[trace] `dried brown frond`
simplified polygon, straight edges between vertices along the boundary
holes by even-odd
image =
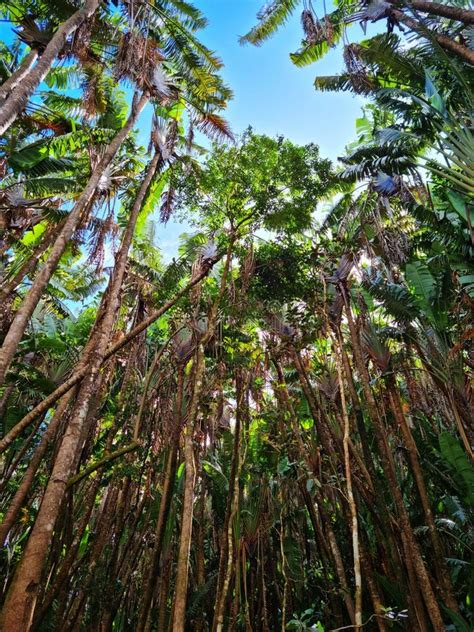
[[[349,75],[352,86],[354,90],[357,94],[366,94],[374,88],[374,85],[368,74],[367,69],[360,55],[361,47],[359,44],[352,43],[345,46],[343,56],[347,71]]]
[[[98,228],[94,231],[92,239],[91,248],[88,261],[92,264],[96,266],[96,272],[98,273],[102,272],[104,262],[105,250],[105,242],[107,237],[115,232],[116,228],[113,212],[113,206],[109,205],[108,213],[105,219],[99,224]]]
[[[408,237],[405,233],[394,228],[384,228],[377,236],[379,244],[387,260],[394,265],[400,265],[408,261],[410,252],[410,245]]]
[[[155,39],[144,37],[141,33],[130,32],[123,35],[117,55],[115,67],[115,76],[119,79],[129,79],[142,89],[147,91],[153,96],[161,98],[163,102],[176,100],[176,88],[171,83],[161,65],[165,58],[160,51]]]
[[[91,36],[95,23],[95,19],[93,16],[92,18],[83,22],[76,30],[72,38],[69,48],[69,53],[75,56],[81,62],[86,64],[97,59],[91,48]]]
[[[301,21],[306,41],[308,45],[315,45],[327,42],[328,46],[332,46],[334,41],[334,28],[330,19],[326,16],[321,20],[310,10],[306,9],[302,12]]]
[[[305,36],[305,37],[309,44],[315,43],[316,36],[317,30],[315,17],[312,11],[306,9],[302,11],[301,20],[302,26]]]
[[[196,122],[198,129],[212,139],[219,140],[229,139],[229,140],[233,141],[234,137],[228,122],[221,116],[215,113],[204,113],[199,116]]]
[[[85,111],[86,117],[92,117],[100,113],[106,112],[107,102],[102,83],[102,66],[95,64],[88,64],[85,68],[85,79],[83,83],[83,107]]]
[[[176,196],[176,192],[174,187],[170,186],[162,195],[162,202],[160,208],[160,221],[163,223],[167,223],[173,213]]]

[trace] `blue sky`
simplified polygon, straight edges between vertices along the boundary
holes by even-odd
[[[354,138],[355,120],[360,114],[361,99],[348,94],[317,92],[313,86],[315,76],[337,74],[343,67],[341,50],[336,48],[318,63],[304,68],[294,67],[288,55],[299,47],[302,36],[300,21],[301,10],[297,10],[289,22],[272,38],[259,47],[239,44],[238,38],[246,33],[256,22],[256,14],[263,4],[263,0],[194,0],[209,21],[209,25],[201,34],[201,41],[217,52],[224,62],[223,76],[234,92],[235,96],[228,109],[227,116],[235,132],[243,131],[250,123],[258,133],[281,134],[298,143],[316,142],[320,147],[323,155],[335,160],[342,153],[345,145]]]

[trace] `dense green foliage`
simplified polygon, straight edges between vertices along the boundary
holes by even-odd
[[[474,154],[472,40],[474,13],[463,4],[337,1],[333,13],[317,16],[311,4],[303,4],[303,48],[291,56],[297,66],[316,61],[338,42],[343,46],[344,73],[315,79],[316,89],[350,91],[366,98],[354,141],[336,166],[322,156],[311,138],[304,146],[249,130],[235,140],[221,113],[231,95],[218,73],[222,62],[196,38],[206,19],[185,0],[158,2],[36,2],[0,3],[2,17],[15,27],[14,45],[1,44],[0,85],[0,233],[0,453],[1,625],[3,631],[160,631],[393,630],[466,632],[473,628],[474,469],[473,460]],[[259,45],[283,25],[299,4],[293,0],[274,0],[244,40]],[[189,225],[176,258],[166,264],[155,239],[173,214]],[[348,25],[384,19],[388,32],[349,45]],[[204,150],[202,133],[211,139]]]

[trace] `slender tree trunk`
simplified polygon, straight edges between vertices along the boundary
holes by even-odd
[[[60,233],[55,241],[48,258],[37,275],[29,291],[25,297],[14,318],[0,350],[0,385],[4,383],[5,375],[9,368],[29,320],[53,274],[66,247],[75,231],[83,213],[91,200],[101,177],[113,159],[121,145],[133,127],[140,113],[149,99],[143,95],[138,101],[134,100],[129,118],[122,129],[118,132],[105,151],[99,164],[92,174],[85,188],[69,214]]]
[[[0,546],[4,544],[9,532],[14,525],[30,488],[34,480],[36,473],[48,447],[52,442],[56,435],[61,422],[64,418],[65,412],[74,394],[73,390],[60,401],[57,409],[31,459],[27,469],[4,517],[0,527]]]
[[[28,73],[24,72],[22,77],[0,108],[0,135],[4,133],[22,112],[36,89],[46,76],[58,56],[62,51],[67,39],[81,24],[95,13],[99,5],[99,0],[86,0],[85,5],[77,11],[60,26],[51,39],[36,65]]]
[[[78,553],[82,537],[90,519],[94,507],[94,503],[101,480],[98,476],[92,483],[87,493],[84,512],[77,526],[76,532],[72,543],[67,549],[66,555],[50,587],[45,596],[32,625],[32,632],[39,630],[43,620],[57,595],[58,595],[67,579],[75,561]]]
[[[342,411],[344,420],[344,457],[347,492],[348,501],[351,515],[352,525],[351,529],[353,549],[355,585],[355,630],[361,630],[362,624],[362,589],[361,566],[359,547],[359,540],[357,510],[352,487],[352,475],[351,471],[349,442],[350,436],[350,424],[345,401],[345,395],[340,362],[337,360],[337,369]]]
[[[418,456],[418,451],[412,434],[405,417],[400,401],[399,396],[393,376],[390,376],[387,380],[390,402],[393,413],[401,432],[408,454],[409,460],[422,505],[433,548],[434,556],[434,564],[441,587],[444,599],[448,607],[455,611],[459,611],[457,603],[453,596],[451,583],[448,571],[445,564],[443,546],[436,527],[423,475]]]
[[[191,404],[186,425],[184,430],[185,438],[184,456],[185,460],[185,477],[179,550],[177,566],[175,596],[172,628],[173,632],[185,632],[185,618],[187,597],[189,556],[192,532],[194,493],[196,470],[194,447],[194,429],[202,388],[205,365],[204,358],[204,348],[201,342],[196,355],[196,362],[194,378],[194,386]]]
[[[366,581],[372,601],[375,613],[377,617],[376,621],[378,626],[379,632],[388,632],[388,627],[385,618],[385,614],[382,603],[383,603],[379,593],[378,588],[373,576],[371,563],[370,560],[361,546],[361,563]]]
[[[185,481],[180,539],[176,580],[175,599],[173,610],[173,632],[184,632],[188,577],[189,553],[191,541],[194,497],[194,489],[196,473],[193,439],[194,429],[203,382],[205,367],[204,351],[205,347],[213,337],[215,331],[218,309],[225,293],[236,236],[236,231],[232,231],[226,253],[226,257],[220,281],[219,293],[211,307],[208,318],[207,330],[200,341],[196,355],[196,365],[194,379],[194,386],[192,400],[185,428]]]
[[[213,625],[213,632],[221,632],[224,624],[225,604],[230,577],[230,573],[233,559],[233,521],[237,508],[239,486],[238,481],[240,469],[240,440],[242,408],[245,391],[241,382],[243,377],[239,374],[236,378],[237,392],[236,420],[231,468],[225,516],[221,540],[221,547],[218,578],[215,605],[215,611]]]
[[[324,503],[321,495],[317,491],[318,509],[324,524],[335,568],[343,594],[343,599],[352,624],[355,623],[354,603],[350,595],[347,579],[342,558],[335,534],[332,528],[329,520],[323,509]],[[283,372],[277,360],[273,357],[273,361],[278,375],[278,387],[275,392],[277,398],[281,397],[284,405],[281,407],[287,409],[289,413],[292,425],[293,432],[296,439],[297,453],[302,462],[306,462],[311,471],[311,465],[309,461],[307,453],[298,425],[298,421],[290,399],[284,378]]]
[[[6,99],[11,91],[27,76],[38,57],[38,50],[32,49],[21,62],[17,69],[10,75],[0,87],[0,103]]]
[[[397,511],[401,529],[403,531],[408,548],[405,552],[413,562],[413,566],[420,583],[421,591],[435,632],[442,632],[445,627],[432,585],[412,529],[409,518],[397,480],[386,437],[379,411],[371,389],[368,371],[364,363],[361,349],[345,286],[340,285],[350,332],[355,362],[360,378],[368,409],[372,418],[379,451],[379,456],[389,483]]]

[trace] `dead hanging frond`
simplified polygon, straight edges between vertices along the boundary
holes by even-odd
[[[87,64],[93,61],[97,61],[97,57],[91,47],[92,30],[93,30],[95,23],[95,16],[92,16],[90,19],[83,21],[74,33],[69,46],[69,53],[74,56],[83,64]]]
[[[328,317],[330,326],[337,330],[341,326],[342,314],[344,303],[341,293],[337,291],[334,296],[333,300],[329,308],[328,313]]]
[[[169,159],[170,155],[167,142],[167,130],[166,123],[161,119],[156,118],[158,117],[153,117],[152,124],[152,128],[149,149],[150,151],[154,145],[155,151],[160,153],[163,162],[165,162]]]
[[[185,327],[181,327],[173,337],[171,346],[177,363],[180,364],[186,364],[195,351],[196,345],[196,341],[194,337],[192,328],[187,326]]]
[[[87,64],[84,68],[84,81],[82,82],[83,96],[82,102],[86,117],[90,118],[98,114],[102,114],[106,111],[107,105],[107,96],[103,78],[103,69],[101,65],[97,64]]]
[[[327,42],[328,46],[332,46],[334,42],[334,27],[329,17],[327,16],[320,20],[310,9],[304,9],[301,16],[302,26],[307,44],[312,46]]]
[[[116,224],[114,220],[113,206],[109,203],[107,215],[103,221],[94,230],[91,242],[91,248],[88,261],[91,265],[95,265],[95,271],[98,275],[102,272],[105,258],[105,244],[108,236],[113,236],[116,231]]]
[[[160,153],[162,161],[165,162],[170,161],[174,154],[176,145],[178,138],[178,123],[176,119],[172,119],[167,122],[155,116],[152,118],[152,128],[148,150],[150,153],[153,147]]]
[[[373,82],[369,77],[366,66],[362,59],[360,53],[362,47],[358,44],[353,43],[345,46],[344,49],[343,57],[353,90],[358,94],[366,94],[375,88]]]
[[[330,400],[334,402],[339,394],[339,388],[338,377],[336,369],[332,364],[328,362],[326,369],[325,375],[318,378],[317,381],[318,389]]]
[[[215,113],[208,112],[206,113],[199,113],[196,117],[194,121],[199,130],[211,139],[220,141],[225,140],[229,140],[234,141],[234,136],[227,121],[222,117]]]
[[[162,194],[161,206],[160,207],[160,221],[166,224],[170,218],[173,212],[176,199],[176,191],[173,186],[169,186],[167,190]]]
[[[341,257],[338,268],[331,276],[327,278],[327,281],[335,284],[346,281],[354,265],[354,260],[353,256],[350,252],[349,254],[345,254]]]
[[[118,51],[115,66],[115,75],[117,79],[128,79],[143,90],[147,91],[150,95],[159,99],[163,103],[175,101],[178,95],[177,90],[161,64],[165,59],[154,39],[146,37],[136,31],[123,34]]]
[[[390,265],[398,266],[407,262],[409,258],[410,250],[410,243],[407,234],[394,226],[388,227],[383,223],[380,212],[381,208],[384,212],[387,208],[390,213],[390,207],[380,198],[372,213],[372,219],[375,227],[378,243],[383,254]]]
[[[387,346],[380,339],[376,331],[370,323],[366,323],[365,327],[361,330],[361,340],[363,349],[383,374],[389,369],[392,356]]]
[[[186,150],[188,154],[190,154],[192,150],[194,141],[194,126],[192,122],[189,125],[188,132],[186,138]]]
[[[167,141],[167,145],[170,155],[173,155],[178,139],[178,132],[179,128],[177,119],[172,118],[168,125]]]
[[[410,254],[410,244],[408,236],[403,232],[394,228],[385,228],[377,236],[380,247],[387,260],[390,264],[399,266],[407,262]]]

